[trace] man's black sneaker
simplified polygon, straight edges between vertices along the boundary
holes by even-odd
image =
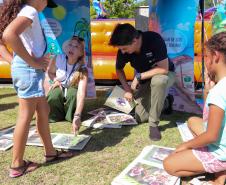
[[[158,127],[154,127],[150,126],[149,129],[149,136],[150,140],[154,141],[158,141],[161,140],[161,134]]]

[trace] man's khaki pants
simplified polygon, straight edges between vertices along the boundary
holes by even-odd
[[[135,98],[138,103],[138,104],[135,109],[135,117],[137,121],[141,123],[144,122],[149,122],[150,126],[154,127],[158,126],[159,120],[160,122],[160,117],[164,104],[165,99],[168,91],[168,88],[172,86],[174,84],[175,80],[175,73],[173,72],[169,72],[168,75],[156,75],[154,76],[149,80],[143,84],[140,84],[140,86],[138,90],[135,95]]]

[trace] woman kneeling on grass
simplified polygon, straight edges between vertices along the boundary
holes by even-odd
[[[209,183],[216,185],[224,185],[226,177],[226,31],[213,36],[206,44],[206,60],[205,65],[207,70],[207,74],[205,80],[205,92],[208,94],[205,103],[203,114],[203,119],[197,117],[193,117],[188,120],[188,125],[195,137],[195,138],[178,146],[173,154],[164,160],[164,167],[167,172],[172,175],[182,177],[195,175],[207,172],[215,174],[215,179]]]
[[[81,122],[81,115],[84,105],[86,93],[88,77],[87,67],[85,65],[85,57],[84,40],[74,35],[68,42],[65,46],[65,54],[61,54],[54,57],[50,64],[48,72],[49,78],[54,81],[47,96],[47,100],[50,107],[49,122],[55,122],[65,120],[72,122],[72,128],[74,135],[78,132]]]
[[[4,5],[0,19],[0,39],[12,48],[14,52],[11,69],[13,84],[19,98],[19,114],[14,133],[13,157],[9,173],[9,176],[13,178],[21,176],[28,172],[35,170],[38,166],[38,164],[30,161],[23,160],[24,152],[29,130],[29,126],[33,116],[36,113],[37,130],[41,138],[45,151],[45,158],[46,162],[52,162],[60,159],[64,159],[72,156],[72,153],[61,152],[54,149],[51,141],[49,125],[48,124],[48,118],[49,108],[46,99],[43,85],[44,77],[44,72],[47,68],[50,57],[44,56],[46,44],[39,20],[38,13],[43,10],[46,6],[51,7],[55,6],[54,2],[50,0],[8,0],[6,5]]]

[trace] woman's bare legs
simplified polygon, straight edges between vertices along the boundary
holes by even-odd
[[[13,149],[13,154],[11,167],[18,167],[24,165],[23,159],[25,148],[29,130],[29,126],[33,116],[36,108],[37,102],[36,98],[32,98],[26,99],[19,98],[19,107],[18,118],[14,132],[14,139],[13,137],[14,142]]]
[[[188,122],[188,126],[189,128],[192,132],[194,136],[197,136],[204,132],[204,126],[203,119],[199,117],[190,117],[187,122]]]
[[[36,113],[36,120],[37,130],[44,146],[45,151],[45,155],[54,155],[56,154],[56,150],[53,147],[50,134],[50,130],[48,122],[48,117],[50,109],[45,97],[40,97],[37,104]]]
[[[174,153],[167,157],[163,162],[164,168],[167,172],[168,173],[174,176],[183,177],[187,176],[191,176],[203,173],[205,173],[205,170],[202,164],[194,155],[192,151],[193,150],[186,150],[176,153]]]

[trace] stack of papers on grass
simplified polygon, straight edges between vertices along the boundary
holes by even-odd
[[[105,105],[114,109],[118,110],[127,114],[131,112],[134,107],[136,106],[136,102],[134,101],[130,102],[125,99],[124,97],[125,91],[121,88],[119,86],[115,86],[115,87],[112,91],[110,95],[107,99],[104,105]]]
[[[129,125],[136,125],[137,123],[136,121],[133,117],[133,116],[127,114],[121,113],[117,113],[113,114],[110,114],[106,115],[106,117],[107,121],[111,124]]]
[[[187,123],[185,122],[186,123],[180,122],[176,122],[178,128],[183,141],[187,141],[193,139],[194,137],[192,133],[188,127]]]
[[[51,132],[51,137],[53,145],[56,148],[64,149],[77,150],[82,150],[88,142],[90,140],[91,136],[87,135],[78,135],[76,136],[72,134],[53,133],[52,133]],[[39,136],[38,133],[35,133],[29,137],[27,141],[27,145],[38,146],[43,146],[43,144],[42,144]]]
[[[122,126],[118,124],[112,124],[107,121],[106,117],[96,116],[94,116],[87,120],[82,122],[82,125],[88,127],[97,128],[95,129],[111,128],[121,128]]]
[[[0,150],[3,150],[4,151],[12,147],[13,145],[13,140],[12,139],[4,138],[5,137],[0,137]]]
[[[4,151],[11,148],[13,145],[13,134],[15,127],[11,127],[6,129],[5,129],[1,131],[0,132],[0,150],[3,150]],[[28,137],[33,133],[35,132],[35,127],[31,127],[29,131],[29,135]]]
[[[0,131],[0,150],[3,150],[4,151],[12,147],[13,146],[13,142],[12,138],[14,137],[9,138],[9,137],[5,135],[12,134],[13,136],[14,127],[10,127],[12,128],[3,129],[5,130]]]
[[[176,185],[174,184],[179,185],[181,180],[177,177],[169,175],[163,168],[162,162],[173,150],[173,148],[162,147],[160,146],[152,145],[150,146],[145,147],[138,157],[131,163],[112,181],[111,185]]]
[[[106,107],[103,107],[96,109],[88,112],[88,114],[95,116],[99,114],[106,114],[119,113],[119,111]]]
[[[124,125],[136,125],[137,123],[133,116],[123,113],[113,113],[107,114],[109,113],[104,110],[103,110],[99,112],[94,116],[87,120],[82,122],[82,125],[87,127],[100,128],[98,129],[107,128],[120,128]]]

